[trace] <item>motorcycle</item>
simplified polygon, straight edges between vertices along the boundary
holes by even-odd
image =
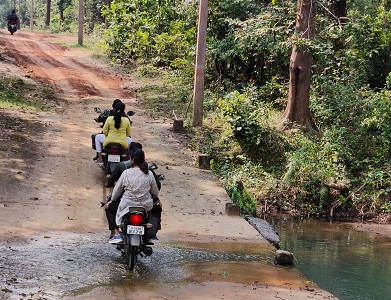
[[[152,216],[150,217],[148,213],[144,207],[129,207],[129,212],[124,216],[122,220],[121,229],[123,237],[123,247],[122,252],[125,257],[126,263],[129,269],[129,270],[133,271],[139,257],[147,256],[151,256],[153,252],[151,245],[148,240],[152,235],[147,233],[154,227],[154,224],[152,222]],[[158,225],[155,223],[155,227]]]
[[[159,200],[158,198],[154,200],[154,204],[153,209],[148,212],[144,207],[140,206],[129,207],[129,212],[123,216],[120,228],[123,239],[123,243],[117,245],[117,250],[121,251],[122,255],[124,257],[129,270],[134,271],[134,268],[138,261],[139,257],[151,256],[153,252],[151,239],[156,238],[157,231],[161,228],[160,224],[161,214],[161,209]],[[164,174],[156,175],[155,171],[157,168],[157,164],[153,164],[148,167],[153,173],[160,191],[161,183],[160,181],[164,179]]]
[[[117,165],[122,161],[129,160],[127,153],[127,149],[123,149],[121,145],[117,143],[110,143],[104,148],[102,153],[103,163],[101,167],[104,172],[106,176],[110,175],[114,170]],[[108,117],[114,115],[114,109],[107,109],[102,112],[99,107],[95,107],[94,110],[96,113],[100,113],[98,117],[94,119],[96,123],[101,123],[100,127],[103,128],[105,122]],[[91,135],[92,141],[92,148],[96,151],[95,142],[95,138],[96,134]],[[132,116],[136,113],[133,111],[128,111],[126,116]],[[133,122],[130,120],[131,124]]]
[[[8,24],[8,30],[11,34],[12,36],[17,30],[17,22],[13,21],[10,21]]]
[[[128,151],[127,149],[123,149],[121,145],[117,143],[110,143],[103,149],[102,156],[103,160],[103,164],[101,167],[103,171],[104,171],[106,176],[110,175],[121,161],[124,161],[129,160],[128,153],[127,155]]]

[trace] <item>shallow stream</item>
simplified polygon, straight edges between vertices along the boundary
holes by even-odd
[[[331,223],[315,220],[302,220],[276,219],[268,221],[279,234],[281,248],[294,253],[296,267],[309,279],[315,283],[321,288],[328,291],[342,300],[378,300],[391,299],[391,238],[355,230],[351,225],[342,223]]]
[[[107,244],[107,235],[91,233],[85,234],[58,232],[47,236],[39,236],[17,243],[5,242],[0,244],[0,299],[14,300],[27,299],[43,299],[47,300],[70,299],[81,296],[96,288],[112,287],[121,290],[126,295],[138,289],[167,286],[180,286],[195,282],[200,283],[208,281],[231,282],[257,287],[257,284],[286,286],[289,281],[289,287],[302,287],[307,285],[306,280],[296,268],[288,268],[273,265],[274,249],[267,244],[221,243],[192,243],[188,242],[176,243],[166,243],[160,242],[153,246],[154,252],[152,256],[141,258],[135,269],[135,273],[129,271],[125,266],[124,259],[114,245]]]

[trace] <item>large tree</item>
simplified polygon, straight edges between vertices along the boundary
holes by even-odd
[[[289,125],[296,124],[303,127],[309,127],[309,97],[312,61],[312,55],[309,53],[306,41],[313,39],[314,35],[315,18],[317,1],[315,0],[298,0],[298,10],[296,20],[296,42],[293,47],[290,59],[290,77],[288,101],[283,117],[284,123]]]

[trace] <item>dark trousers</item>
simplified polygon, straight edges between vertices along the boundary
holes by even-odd
[[[111,203],[110,203],[107,209],[106,210],[106,216],[108,221],[109,229],[109,230],[113,230],[118,227],[116,224],[116,215],[117,211],[120,201],[115,201]]]

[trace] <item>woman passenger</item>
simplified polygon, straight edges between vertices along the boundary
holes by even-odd
[[[103,149],[110,143],[116,143],[121,144],[123,149],[128,149],[130,144],[132,140],[130,137],[131,133],[130,122],[128,118],[124,116],[125,107],[125,103],[120,102],[115,105],[114,110],[114,116],[109,116],[106,121],[103,128],[103,134],[97,134],[95,137],[95,145],[97,153],[98,158],[95,163],[101,164],[103,163],[102,154]],[[103,148],[101,147],[103,143]]]
[[[123,171],[120,177],[114,187],[111,200],[104,205],[109,225],[109,230],[111,230],[113,234],[112,238],[109,239],[109,242],[114,244],[122,242],[122,238],[119,229],[122,217],[129,211],[128,206],[143,206],[147,211],[151,211],[154,202],[153,197],[158,198],[159,190],[153,173],[148,169],[148,165],[145,159],[144,151],[140,149],[131,150],[130,157],[131,167]]]

